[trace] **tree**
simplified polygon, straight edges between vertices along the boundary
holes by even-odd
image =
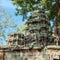
[[[42,4],[44,8],[48,11],[49,11],[48,15],[49,19],[51,19],[54,23],[55,30],[55,34],[57,34],[57,29],[58,31],[57,27],[60,23],[60,17],[59,19],[60,15],[60,0],[42,0]]]
[[[49,11],[50,14],[49,15],[50,18],[54,19],[54,17],[60,14],[59,11],[60,13],[60,0],[12,0],[14,5],[16,5],[17,6],[16,11],[17,9],[17,14],[26,14],[28,12],[33,11],[40,8],[42,6],[48,11]]]
[[[2,43],[6,41],[6,32],[5,34],[6,30],[7,29],[12,28],[16,28],[14,27],[17,26],[14,21],[14,23],[13,23],[11,15],[7,13],[4,9],[0,7],[0,45],[4,44]]]
[[[45,9],[49,11],[50,14],[49,15],[50,19],[54,19],[56,15],[57,17],[59,15],[60,7],[60,1],[59,3],[60,0],[42,0],[42,4]]]
[[[38,8],[40,4],[40,0],[12,0],[14,5],[18,6],[17,7],[16,9],[18,14],[26,14],[26,12],[29,12],[33,10],[37,9],[37,6]]]
[[[40,5],[40,0],[12,0],[13,4],[16,5],[16,12],[17,10],[16,15],[23,15],[23,21],[24,19],[25,18],[27,17],[27,12],[30,12],[38,9]]]
[[[19,14],[20,16],[20,14],[24,16],[22,17],[26,17],[27,12],[30,12],[38,9],[42,7],[48,12],[47,14],[50,20],[52,20],[53,24],[54,22],[53,27],[54,25],[56,29],[55,28],[57,34],[57,27],[56,24],[57,26],[58,22],[60,22],[60,17],[59,19],[60,15],[60,0],[12,0],[14,5],[16,5],[17,6],[16,11],[17,9],[17,14]]]

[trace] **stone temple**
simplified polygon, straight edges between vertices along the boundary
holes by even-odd
[[[6,45],[4,46],[0,46],[0,60],[60,60],[60,42],[59,44],[60,40],[59,41],[60,37],[59,39],[60,35],[60,33],[58,36],[54,35],[56,34],[51,32],[52,30],[51,29],[49,20],[46,14],[44,9],[42,9],[34,11],[28,19],[28,21],[24,24],[27,24],[26,31],[25,29],[25,34],[19,33],[12,33],[8,36],[8,40],[6,41]]]

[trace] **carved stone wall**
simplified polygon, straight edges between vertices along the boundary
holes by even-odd
[[[35,50],[23,50],[10,52],[6,52],[4,57],[6,58],[3,60],[37,60],[40,55],[41,57],[41,51],[37,49],[33,49]]]
[[[47,48],[46,53],[48,55],[49,59],[49,60],[53,60],[56,59],[60,60],[60,46],[54,46]],[[52,47],[53,47],[53,48],[52,49]]]

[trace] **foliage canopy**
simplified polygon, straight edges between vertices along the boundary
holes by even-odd
[[[17,9],[17,14],[22,14],[23,15],[27,13],[28,12],[30,12],[38,9],[42,7],[41,6],[47,10],[45,11],[49,11],[48,16],[50,19],[54,19],[56,16],[60,15],[60,0],[12,0],[14,5],[16,5],[17,6],[16,11]]]

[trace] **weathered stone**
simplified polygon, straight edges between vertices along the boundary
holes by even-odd
[[[29,20],[25,23],[28,25],[26,29],[26,33],[25,31],[26,35],[19,33],[14,33],[10,34],[8,40],[7,41],[7,45],[3,47],[0,47],[0,60],[52,60],[56,58],[59,59],[60,57],[59,58],[60,54],[60,46],[53,46],[55,42],[54,41],[52,37],[52,35],[50,25],[48,18],[45,14],[45,13],[44,9],[40,9],[42,10],[38,10],[33,13],[29,18]],[[56,57],[55,55],[56,53]]]

